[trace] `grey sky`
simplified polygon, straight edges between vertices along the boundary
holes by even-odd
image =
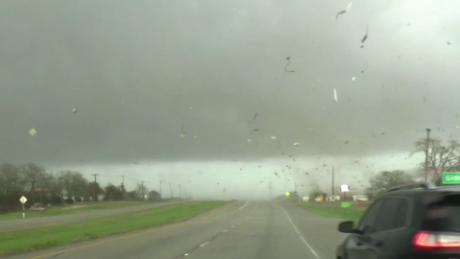
[[[233,160],[259,161],[280,158],[282,152],[296,156],[351,156],[362,157],[392,153],[410,152],[413,142],[425,134],[419,131],[431,126],[434,136],[444,139],[459,138],[458,95],[460,52],[459,15],[460,1],[354,1],[349,11],[335,20],[336,13],[346,8],[348,1],[242,1],[114,1],[0,1],[0,117],[1,121],[0,156],[3,161],[86,166],[97,164],[130,164],[140,161],[212,161]],[[283,72],[289,55],[293,73]],[[361,41],[366,31],[368,25],[368,38],[361,49]],[[27,132],[33,127],[39,133],[33,137]],[[338,103],[334,102],[333,88],[338,92]],[[180,138],[182,124],[187,137]],[[76,103],[79,110],[75,115],[71,112]],[[293,142],[300,142],[301,146],[293,147]],[[249,123],[256,112],[257,119]],[[249,134],[256,127],[258,132]]]

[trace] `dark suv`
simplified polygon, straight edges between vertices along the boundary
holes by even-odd
[[[336,258],[341,259],[430,259],[460,259],[460,186],[437,187],[433,184],[428,182],[405,185],[393,188],[382,194],[372,203],[355,228],[353,221],[341,222],[338,228],[340,232],[351,233],[336,250]]]

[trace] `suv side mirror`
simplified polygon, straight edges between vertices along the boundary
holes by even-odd
[[[354,233],[354,223],[355,222],[351,221],[340,222],[338,228],[339,232],[346,233]]]

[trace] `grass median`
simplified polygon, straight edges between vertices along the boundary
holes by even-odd
[[[135,213],[119,215],[110,217],[70,224],[52,226],[11,232],[0,233],[0,255],[5,255],[13,253],[67,244],[78,241],[92,239],[109,235],[156,226],[167,224],[187,219],[214,208],[227,204],[229,202],[213,201],[208,202],[193,202],[167,206],[139,212]]]
[[[46,211],[32,211],[26,210],[25,214],[26,218],[33,218],[53,216],[68,214],[72,214],[90,210],[97,210],[112,209],[128,207],[144,205],[152,204],[157,202],[150,202],[128,201],[105,201],[101,202],[81,202],[70,205],[60,206],[52,206],[47,208]],[[11,212],[4,214],[0,215],[0,220],[9,220],[22,219],[22,211],[15,212]]]
[[[344,208],[336,206],[317,205],[313,204],[308,204],[304,203],[302,204],[296,204],[300,207],[308,211],[324,216],[338,218],[346,220],[350,220],[356,222],[358,222],[360,218],[365,211],[366,210],[355,208]]]

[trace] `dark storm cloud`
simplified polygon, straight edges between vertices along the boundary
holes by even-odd
[[[408,1],[354,2],[351,8],[336,21],[335,15],[348,4],[305,1],[111,1],[1,1],[0,6],[0,103],[1,135],[0,158],[10,161],[64,162],[135,162],[141,160],[197,160],[242,158],[251,159],[281,156],[282,152],[295,154],[360,155],[410,149],[413,142],[424,134],[416,131],[428,127],[444,129],[432,132],[434,136],[446,138],[451,134],[458,136],[458,95],[460,40],[457,10],[460,4],[456,2]],[[289,69],[295,73],[285,73],[286,57],[290,57]],[[34,127],[38,133],[32,137],[27,133]],[[368,36],[365,42],[361,42],[367,27]],[[337,90],[338,102],[334,100],[333,88]],[[186,136],[180,138],[182,124]],[[78,113],[72,112],[77,103]],[[303,143],[295,148],[294,142]]]

